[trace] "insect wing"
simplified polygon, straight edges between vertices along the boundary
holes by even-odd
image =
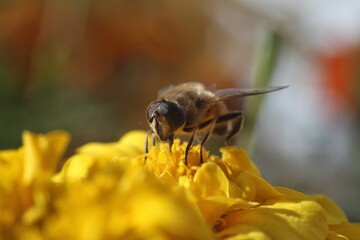
[[[204,99],[204,104],[212,104],[217,102],[222,101],[239,98],[248,96],[257,95],[263,94],[280,90],[289,87],[287,86],[271,86],[273,87],[261,88],[253,88],[255,89],[247,88],[236,88],[222,89],[216,90],[213,92],[215,96],[213,97]]]
[[[170,91],[174,88],[174,85],[170,85],[162,88],[158,91],[158,96],[161,96],[165,94]]]

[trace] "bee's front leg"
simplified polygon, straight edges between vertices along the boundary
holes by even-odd
[[[213,131],[214,128],[217,121],[217,118],[215,118],[207,125],[210,125],[211,123],[211,125],[208,131],[202,140],[200,146],[200,164],[204,163],[203,156],[203,148],[206,142],[210,136]]]
[[[145,163],[147,159],[147,154],[149,153],[148,142],[149,134],[151,134],[152,140],[152,146],[156,145],[155,144],[155,137],[154,133],[150,130],[148,132],[147,130],[144,146],[144,151],[146,155],[145,154],[144,163]]]
[[[172,135],[168,138],[167,142],[168,141],[169,147],[169,151],[171,154],[172,150],[172,146],[174,141],[174,135]]]

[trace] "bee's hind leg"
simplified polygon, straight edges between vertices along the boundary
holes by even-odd
[[[229,121],[233,121],[233,125],[232,123],[231,128],[228,132],[225,138],[225,145],[231,145],[230,142],[235,136],[241,132],[243,126],[244,120],[244,115],[242,111],[235,111],[221,116],[217,118],[216,124],[218,124]]]

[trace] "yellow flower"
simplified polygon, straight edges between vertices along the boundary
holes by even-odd
[[[59,172],[55,173],[56,166],[61,157],[69,138],[68,134],[60,131],[44,135],[24,133],[24,146],[17,150],[0,151],[0,234],[5,239],[251,239],[257,240],[268,239],[356,239],[360,234],[360,225],[349,223],[344,213],[334,202],[322,195],[309,196],[290,189],[273,186],[263,178],[244,150],[234,147],[224,147],[220,149],[222,156],[204,154],[205,164],[199,165],[199,146],[191,147],[188,158],[188,165],[184,164],[185,143],[175,140],[170,153],[167,144],[160,143],[151,148],[145,159],[143,148],[145,133],[141,131],[130,132],[114,143],[90,143],[78,149],[77,153],[69,158]]]

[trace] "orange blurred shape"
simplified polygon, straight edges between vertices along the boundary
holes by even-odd
[[[359,103],[359,95],[360,88],[359,80],[360,74],[358,66],[360,62],[360,45],[359,47],[351,49],[347,51],[340,52],[335,55],[325,56],[322,57],[322,60],[325,71],[326,86],[326,90],[328,93],[334,108],[344,108],[351,112],[358,111]]]

